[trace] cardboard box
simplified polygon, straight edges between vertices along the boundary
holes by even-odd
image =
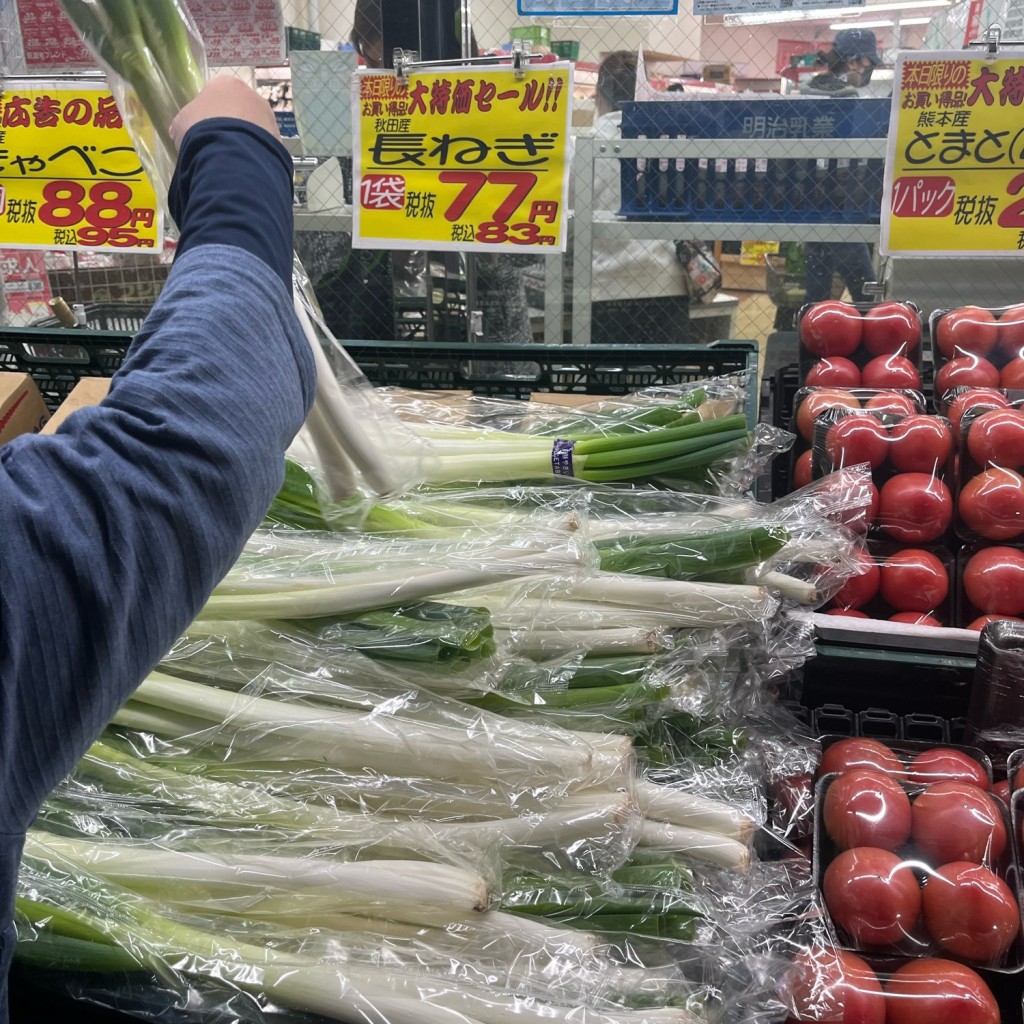
[[[37,387],[29,374],[5,372],[0,374],[0,444],[4,444],[21,434],[38,432],[49,419],[49,412]]]
[[[705,64],[702,70],[702,79],[705,81],[728,84],[732,84],[733,74],[733,68],[731,64]]]
[[[40,433],[47,434],[53,434],[69,415],[77,410],[98,404],[107,394],[111,383],[110,378],[96,377],[85,377],[79,381],[46,424]]]

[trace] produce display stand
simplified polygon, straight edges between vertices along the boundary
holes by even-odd
[[[373,385],[429,390],[467,390],[479,395],[526,398],[534,391],[573,395],[622,395],[646,387],[675,385],[722,375],[747,373],[745,409],[749,424],[756,422],[758,397],[758,344],[752,340],[722,340],[703,346],[591,346],[583,350],[561,346],[448,343],[344,341],[347,350]],[[0,328],[0,371],[31,373],[52,412],[83,376],[109,377],[118,369],[126,354],[133,335],[122,330],[67,330],[51,328]],[[512,362],[518,372],[506,372]]]

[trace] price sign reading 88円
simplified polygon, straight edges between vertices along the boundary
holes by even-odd
[[[88,251],[162,248],[163,222],[156,196],[109,91],[95,83],[76,85],[55,82],[10,80],[0,96],[0,233],[6,248],[71,249]]]
[[[533,65],[517,80],[512,70],[465,66],[413,74],[405,84],[388,72],[357,72],[353,94],[353,121],[358,133],[354,164],[353,246],[367,248],[422,249],[495,252],[538,248],[551,252],[565,250],[568,184],[567,149],[570,132],[572,69],[568,63]]]
[[[882,210],[881,252],[906,255],[996,255],[1024,251],[1024,53],[1001,52],[995,59],[969,51],[900,54],[897,61]]]

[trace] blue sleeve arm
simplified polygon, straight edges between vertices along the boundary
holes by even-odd
[[[0,833],[24,832],[48,792],[69,769],[202,606],[262,517],[283,479],[283,454],[313,402],[314,374],[311,355],[293,313],[290,290],[280,278],[291,251],[290,180],[279,174],[269,193],[252,193],[247,200],[249,220],[284,251],[275,269],[238,233],[235,213],[228,213],[221,235],[233,244],[213,244],[220,210],[206,166],[217,167],[223,193],[245,180],[248,166],[230,168],[236,130],[222,127],[226,151],[213,136],[181,155],[177,202],[187,244],[102,405],[73,414],[55,435],[19,437],[0,452]],[[197,183],[198,208],[192,205],[191,183]]]
[[[211,244],[222,244],[244,249],[268,264],[290,291],[292,279],[293,218],[292,182],[294,173],[291,158],[279,140],[249,122],[226,118],[214,118],[199,122],[187,132],[181,144],[178,165],[169,190],[169,211],[181,230],[176,253],[180,256],[196,247]]]

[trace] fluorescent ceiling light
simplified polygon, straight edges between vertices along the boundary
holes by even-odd
[[[882,28],[893,27],[898,23],[893,20],[874,20],[868,21],[853,20],[833,23],[829,25],[829,30],[836,31],[851,27],[864,28]],[[903,26],[926,25],[930,23],[931,18],[909,18],[907,19],[900,19],[899,24]]]
[[[807,21],[818,21],[846,17],[854,17],[892,11],[944,8],[951,6],[952,0],[921,0],[921,2],[906,2],[884,3],[819,10],[769,11],[746,14],[725,15],[722,22],[726,25],[747,25],[780,24]]]

